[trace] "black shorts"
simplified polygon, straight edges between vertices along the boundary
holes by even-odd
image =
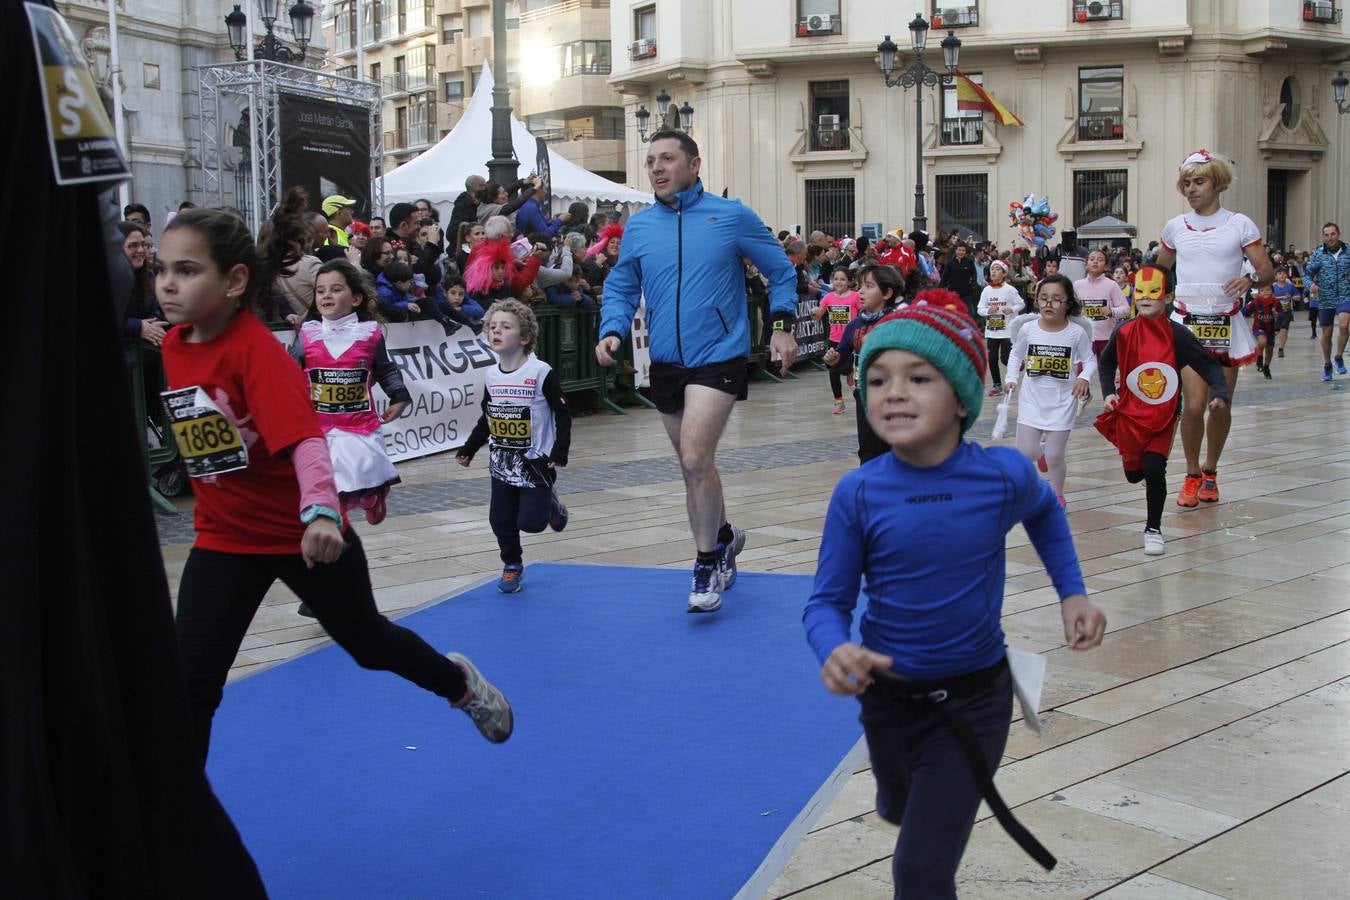
[[[689,385],[700,385],[710,387],[732,395],[738,400],[745,400],[747,396],[747,359],[743,357],[688,369],[672,363],[652,362],[649,371],[651,399],[662,414],[677,414],[683,410],[685,402],[685,388]]]

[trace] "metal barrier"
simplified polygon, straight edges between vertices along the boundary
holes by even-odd
[[[147,407],[147,376],[153,377],[156,396],[164,387],[162,359],[159,349],[136,338],[131,373],[131,383],[136,429],[143,457],[146,461],[147,486],[154,506],[165,515],[177,516],[180,512],[165,496],[181,492],[183,477],[181,470],[177,465],[178,452],[169,421],[161,405],[157,404],[153,418]],[[157,431],[159,445],[150,449],[147,429],[152,427]],[[162,476],[156,477],[155,473],[167,466],[173,466]]]
[[[624,415],[624,410],[608,397],[613,375],[610,367],[601,367],[594,356],[594,346],[598,339],[599,312],[537,304],[533,309],[540,328],[535,354],[557,371],[563,393],[594,391],[602,405],[614,412]]]

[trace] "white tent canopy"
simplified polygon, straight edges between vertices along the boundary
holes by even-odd
[[[450,133],[434,146],[404,165],[383,176],[384,198],[387,206],[424,198],[446,210],[463,191],[466,178],[474,173],[487,178],[486,161],[491,158],[492,106],[493,77],[489,68],[485,65],[465,114]],[[577,165],[549,149],[552,194],[556,201],[585,200],[637,205],[653,203],[652,194],[612,182]],[[523,176],[533,169],[536,156],[536,139],[513,114],[510,119],[513,148]]]

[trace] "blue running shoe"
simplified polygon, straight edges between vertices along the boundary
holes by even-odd
[[[1332,368],[1330,364],[1324,365],[1324,371],[1321,380],[1328,383],[1333,381]]]
[[[1334,360],[1336,372],[1341,375],[1347,375],[1347,369],[1343,357],[1337,356]]]
[[[720,566],[717,562],[700,564],[696,562],[693,571],[692,584],[688,599],[687,613],[704,613],[716,611],[721,605],[722,578]]]
[[[719,543],[717,547],[719,568],[722,578],[723,590],[729,590],[735,583],[737,576],[736,556],[743,550],[746,540],[746,534],[735,526],[730,525],[733,536],[729,544]]]
[[[510,594],[518,592],[523,588],[523,565],[517,564],[504,566],[502,574],[497,583],[497,587],[500,592]]]
[[[559,532],[563,531],[567,524],[569,519],[569,514],[567,509],[555,493],[552,498],[551,514],[548,523],[549,527],[555,532]]]

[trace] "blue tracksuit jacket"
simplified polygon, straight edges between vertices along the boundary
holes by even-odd
[[[796,313],[796,271],[781,246],[753,211],[737,201],[707,194],[700,181],[667,204],[661,202],[631,217],[622,238],[619,260],[605,280],[600,335],[627,336],[640,299],[645,297],[653,361],[693,368],[747,356],[750,340],[743,258],[749,258],[767,278],[772,312]]]

